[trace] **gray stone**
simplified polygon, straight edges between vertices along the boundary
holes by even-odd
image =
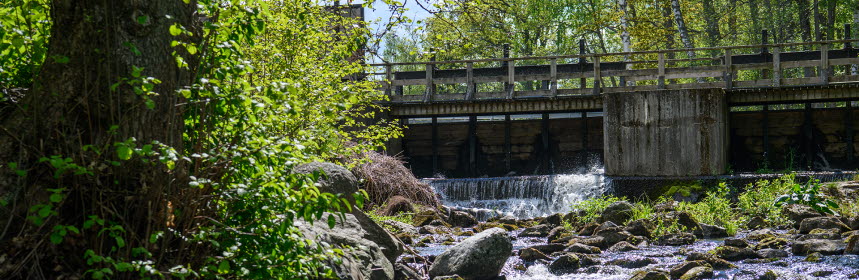
[[[552,273],[557,275],[564,274],[573,273],[581,267],[581,259],[578,254],[573,254],[569,253],[560,256],[555,260],[548,266],[548,270]]]
[[[696,280],[712,278],[714,275],[713,269],[708,266],[699,266],[691,269],[683,275],[678,278],[684,280]]]
[[[451,211],[448,221],[452,226],[459,227],[472,227],[478,224],[478,222],[476,218],[470,214],[466,212],[462,211]]]
[[[752,229],[759,229],[767,227],[768,224],[764,218],[757,216],[755,216],[747,222],[747,228]]]
[[[744,248],[749,247],[749,244],[746,240],[738,238],[728,238],[724,240],[724,244],[727,246],[731,246],[740,248]]]
[[[723,259],[719,258],[714,255],[709,253],[699,252],[692,252],[687,255],[686,261],[696,261],[700,260],[705,261],[715,268],[720,269],[725,269],[735,267],[734,265],[727,261]]]
[[[510,238],[505,230],[498,228],[491,228],[464,240],[458,244],[448,249],[436,258],[429,270],[430,277],[455,275],[459,275],[465,279],[483,279],[492,278],[498,276],[505,262],[512,252],[512,244]]]
[[[667,272],[659,270],[649,270],[645,271],[643,270],[635,273],[629,280],[670,280],[669,276]]]
[[[409,224],[404,223],[399,221],[391,220],[386,220],[382,222],[382,224],[390,228],[394,229],[394,232],[401,233],[405,233],[409,234],[416,235],[419,233],[417,228]]]
[[[799,229],[800,233],[806,234],[810,233],[813,229],[837,229],[842,232],[850,231],[850,228],[835,217],[813,217],[811,218],[806,218],[801,221]]]
[[[792,251],[794,255],[806,255],[817,252],[826,255],[831,255],[842,254],[845,250],[846,245],[843,241],[837,240],[813,239],[812,240],[798,241],[794,242],[791,246]]]
[[[845,254],[848,254],[859,255],[859,234],[854,234],[847,237],[846,242]]]
[[[730,236],[725,228],[718,226],[701,223],[699,223],[700,229],[701,227],[702,234],[701,234],[703,238],[722,238]]]
[[[679,278],[690,270],[696,267],[701,267],[705,266],[708,267],[710,266],[706,261],[700,260],[695,261],[687,261],[673,266],[670,271],[670,276],[673,278]]]
[[[319,190],[326,193],[338,194],[346,198],[354,205],[354,198],[352,195],[358,191],[358,180],[350,170],[335,164],[326,162],[312,162],[305,164],[299,165],[292,170],[293,173],[300,174],[312,174],[317,173],[321,175],[317,181]]]
[[[609,251],[620,252],[624,252],[636,250],[640,249],[634,245],[630,244],[630,243],[625,241],[621,241],[611,246],[608,250]]]
[[[550,243],[550,244],[535,245],[527,248],[532,248],[537,250],[543,253],[548,255],[557,252],[563,251],[563,250],[567,247],[563,244]]]
[[[753,258],[759,258],[758,254],[750,248],[741,248],[730,246],[719,246],[714,250],[717,257],[730,261],[736,261]]]
[[[789,256],[789,254],[786,250],[778,249],[762,249],[757,251],[757,254],[762,258],[769,259],[780,258],[784,258]]]
[[[793,222],[793,227],[798,227],[800,224],[800,222],[807,218],[818,217],[822,215],[817,212],[810,207],[805,205],[797,204],[786,204],[782,209],[782,213],[786,216]]]
[[[613,260],[606,262],[607,265],[615,265],[624,268],[640,268],[645,267],[649,265],[659,263],[654,259],[645,257],[635,256],[631,256],[629,257],[625,257]]]
[[[518,237],[544,237],[548,236],[553,227],[551,225],[545,224],[541,224],[533,227],[527,228],[518,234]]]
[[[648,237],[651,236],[653,230],[655,230],[655,226],[651,220],[647,219],[640,219],[629,222],[624,229],[631,234],[638,236],[644,236]]]
[[[561,225],[561,222],[563,218],[563,214],[559,213],[558,213],[551,215],[544,218],[540,223],[549,225],[553,228]]]
[[[402,252],[402,244],[381,227],[376,224],[360,211],[355,210],[353,214],[344,214],[342,220],[339,215],[331,214],[324,215],[322,219],[311,224],[301,220],[296,220],[296,225],[306,238],[320,242],[324,242],[344,250],[344,255],[340,264],[328,263],[340,279],[394,279],[393,263]],[[329,228],[327,222],[328,215],[335,215],[336,219],[335,228]]]
[[[601,249],[599,247],[591,246],[579,243],[575,243],[571,245],[564,249],[565,252],[579,253],[588,254],[599,254],[601,253]]]
[[[625,201],[617,201],[612,203],[602,212],[601,221],[610,221],[616,224],[622,224],[626,222],[632,215],[633,204],[629,202]]]
[[[684,233],[678,233],[663,235],[658,237],[655,242],[658,245],[669,246],[673,246],[690,245],[694,243],[696,239],[694,235],[685,231]]]
[[[563,236],[568,235],[567,231],[563,226],[558,226],[550,230],[548,236],[547,234],[547,239],[549,242],[553,242],[553,241],[558,239]]]
[[[524,261],[529,262],[533,262],[540,259],[544,260],[548,260],[550,259],[547,255],[540,251],[533,248],[526,248],[519,250],[518,256]]]

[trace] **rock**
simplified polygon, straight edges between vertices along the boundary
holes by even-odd
[[[519,256],[523,261],[530,262],[534,262],[534,261],[542,259],[543,260],[547,260],[552,259],[546,255],[542,252],[533,248],[525,248],[520,250],[519,251]]]
[[[413,235],[417,235],[419,233],[417,228],[413,226],[399,221],[391,220],[384,220],[382,223],[383,227],[387,228],[392,229],[392,232],[399,233],[404,233]]]
[[[571,245],[564,249],[565,252],[577,253],[590,254],[599,254],[601,253],[601,249],[599,247],[591,246],[579,243],[576,243]]]
[[[297,220],[295,224],[306,238],[320,242],[325,242],[339,248],[343,249],[344,253],[341,263],[329,263],[335,274],[341,279],[394,279],[394,262],[402,253],[402,244],[358,209],[349,214],[343,214],[342,219],[339,214],[325,214],[322,219],[311,224],[302,220]],[[335,215],[335,225],[333,229],[328,227],[327,220],[329,215]]]
[[[724,240],[724,244],[727,246],[731,246],[739,248],[744,248],[749,247],[749,243],[746,240],[738,238],[728,238]]]
[[[645,219],[640,219],[629,222],[624,229],[631,234],[638,236],[644,236],[648,237],[651,236],[653,230],[655,230],[655,226],[651,220]]]
[[[407,233],[399,233],[395,235],[395,237],[405,244],[412,245],[410,244],[414,244],[414,235]]]
[[[768,270],[768,271],[761,275],[756,279],[761,280],[777,280],[779,277],[779,275],[775,272],[772,270]]]
[[[600,221],[610,221],[616,224],[622,224],[626,222],[632,215],[633,204],[629,202],[625,201],[617,201],[610,204],[602,213]]]
[[[822,215],[817,212],[810,207],[805,205],[797,204],[786,204],[782,209],[782,213],[789,218],[788,219],[792,221],[794,227],[798,227],[801,221],[808,218],[819,217]]]
[[[822,271],[816,271],[810,274],[813,276],[818,277],[826,277],[831,275],[834,274],[834,271],[824,270]]]
[[[430,225],[434,221],[443,221],[443,219],[438,212],[431,210],[425,210],[415,215],[413,219],[413,225],[418,226],[423,226]]]
[[[692,217],[690,213],[686,212],[678,212],[676,215],[677,223],[682,226],[686,227],[687,230],[697,233],[696,236],[700,236],[701,227],[696,220]]]
[[[557,275],[564,274],[572,273],[581,268],[593,265],[599,264],[599,261],[589,256],[583,254],[571,253],[567,253],[560,256],[554,261],[549,264],[548,267],[549,272]]]
[[[414,207],[411,202],[408,198],[401,196],[397,195],[389,198],[384,204],[384,206],[381,211],[381,214],[387,216],[394,216],[400,213],[414,213],[415,211]]]
[[[849,227],[836,218],[832,217],[814,217],[810,218],[806,218],[801,221],[799,229],[800,233],[806,234],[810,233],[814,229],[837,229],[841,232],[851,231]]]
[[[673,278],[679,278],[685,274],[690,270],[696,267],[711,267],[707,262],[702,260],[696,261],[688,261],[675,265],[671,269],[669,274]]]
[[[556,227],[561,225],[561,222],[563,218],[563,216],[560,212],[555,214],[551,215],[544,218],[540,223],[540,224],[544,224],[549,225],[552,227]]]
[[[601,248],[606,248],[619,242],[625,241],[632,236],[632,235],[622,229],[621,227],[616,226],[602,229],[598,228],[594,235],[598,237],[602,237],[603,241]]]
[[[848,226],[853,230],[859,230],[859,217],[843,217],[842,216],[841,221]]]
[[[585,225],[577,234],[581,236],[588,236],[593,235],[594,231],[600,226],[599,224],[591,223],[586,225]]]
[[[560,226],[558,226],[550,230],[548,236],[547,234],[547,239],[549,242],[553,242],[558,239],[566,235],[569,235],[564,227]]]
[[[823,255],[819,252],[815,252],[810,254],[804,259],[804,261],[809,262],[820,262],[822,259]]]
[[[664,235],[657,237],[655,242],[657,245],[668,246],[673,246],[690,245],[694,243],[696,239],[694,235],[687,232],[677,233]]]
[[[699,223],[702,233],[702,237],[705,238],[722,238],[730,236],[725,228],[718,226],[701,223]]]
[[[750,240],[758,241],[762,240],[766,238],[774,237],[778,234],[777,233],[770,229],[762,229],[758,230],[755,230],[749,233],[746,238]]]
[[[621,241],[611,246],[608,250],[608,251],[619,252],[625,252],[635,250],[639,250],[639,248],[625,241]]]
[[[712,268],[708,266],[699,266],[691,269],[683,275],[678,278],[684,280],[695,280],[711,278],[715,275]]]
[[[398,262],[395,266],[395,280],[405,280],[422,279],[422,275],[409,266]]]
[[[730,261],[736,261],[753,258],[757,258],[759,257],[755,251],[750,248],[741,248],[730,246],[720,246],[714,249],[714,254],[720,258]]]
[[[645,271],[644,270],[638,271],[629,279],[631,280],[670,280],[669,276],[667,272],[659,270],[649,270]]]
[[[351,171],[341,166],[327,162],[312,162],[297,166],[291,171],[296,174],[310,174],[317,173],[321,175],[317,182],[319,185],[319,191],[340,195],[348,200],[354,205],[354,198],[352,195],[358,191],[358,180]]]
[[[472,227],[478,224],[478,222],[476,218],[470,214],[466,212],[462,211],[452,211],[449,219],[448,223],[456,227]]]
[[[556,275],[572,273],[579,269],[581,266],[581,258],[576,254],[568,254],[570,253],[562,255],[555,260],[548,266],[548,270],[552,273]]]
[[[846,248],[845,243],[839,240],[811,239],[812,240],[798,241],[794,242],[791,246],[792,252],[795,255],[807,255],[813,253],[818,252],[824,255],[831,255],[842,254]]]
[[[764,228],[768,226],[768,224],[764,218],[757,216],[755,216],[747,222],[747,228],[752,229],[759,229]]]
[[[528,228],[527,228],[518,234],[518,237],[544,237],[548,236],[553,227],[551,225],[545,224],[541,224],[536,226]]]
[[[756,250],[767,249],[780,249],[786,246],[788,242],[785,238],[775,237],[769,237],[762,239],[755,247]]]
[[[466,280],[458,275],[452,275],[450,276],[442,276],[431,278],[434,280]]]
[[[847,244],[845,250],[845,254],[848,254],[859,255],[859,234],[854,234],[848,237],[847,236],[846,242]]]
[[[564,250],[566,246],[563,244],[559,244],[549,243],[551,244],[535,245],[527,248],[531,248],[539,251],[547,255],[557,252],[563,251]]]
[[[768,259],[772,259],[789,257],[789,253],[785,250],[779,249],[762,249],[757,251],[757,253],[761,258]]]
[[[675,211],[676,207],[680,204],[676,201],[672,200],[668,200],[658,204],[654,206],[654,212],[661,213],[670,212]]]
[[[716,269],[724,269],[736,267],[734,265],[727,261],[723,259],[719,258],[714,255],[709,253],[697,252],[692,252],[687,255],[686,261],[696,261],[701,260],[706,262]]]
[[[458,244],[448,249],[436,258],[429,270],[430,277],[455,275],[459,275],[465,279],[482,279],[493,278],[498,276],[505,262],[512,252],[512,244],[510,238],[505,230],[497,228],[491,228],[464,240]]]
[[[615,265],[624,268],[630,268],[632,269],[645,267],[649,265],[659,263],[654,259],[645,257],[633,256],[631,257],[626,257],[606,262],[606,265]]]
[[[600,247],[601,249],[604,243],[603,238],[604,237],[596,236],[591,236],[593,237],[588,237],[575,239],[571,240],[569,245],[572,245],[577,243],[582,244],[589,246]]]
[[[450,224],[445,221],[441,219],[435,219],[431,221],[430,221],[428,225],[439,227],[443,227],[447,228],[452,227]]]

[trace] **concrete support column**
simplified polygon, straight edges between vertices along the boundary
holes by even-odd
[[[663,90],[604,94],[604,135],[605,167],[606,175],[613,176],[688,176],[724,174],[726,172],[728,143],[728,109],[725,92],[721,89],[691,89],[687,90]]]

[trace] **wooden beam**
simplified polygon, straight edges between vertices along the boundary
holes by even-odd
[[[853,116],[853,110],[852,101],[847,101],[845,109],[845,136],[847,158],[848,164],[853,164],[855,159],[854,152],[854,139]]]
[[[659,53],[658,56],[658,80],[657,84],[659,89],[665,89],[665,57],[664,53]]]
[[[772,48],[773,66],[773,86],[776,87],[781,87],[782,73],[780,57],[780,51],[779,47],[774,47]]]
[[[476,162],[477,152],[477,140],[476,136],[477,117],[472,115],[473,116],[469,116],[468,139],[468,166],[469,174],[472,176],[477,176],[477,166]]]
[[[557,59],[551,59],[550,62],[550,77],[551,77],[549,86],[550,94],[553,98],[557,96],[557,88],[558,84],[557,79]]]
[[[467,62],[466,65],[466,99],[470,100],[474,100],[477,91],[475,82],[474,81],[473,66],[473,62]]]
[[[810,171],[813,167],[815,157],[814,148],[813,123],[812,114],[812,103],[805,103],[804,118],[803,131],[803,135],[805,142],[806,165]]]
[[[506,170],[508,173],[513,170],[511,169],[512,165],[512,153],[511,130],[511,115],[505,115],[504,128],[504,144],[505,164]]]
[[[544,174],[551,174],[552,171],[550,165],[550,160],[551,158],[549,144],[550,137],[549,136],[549,113],[543,113],[542,116],[541,127],[542,127],[541,131],[543,149],[542,153],[542,165],[544,168]]]
[[[511,61],[508,63],[507,72],[508,77],[507,84],[508,82],[507,91],[507,98],[508,100],[512,100],[515,95],[515,61]]]
[[[601,57],[597,56],[592,59],[594,60],[593,65],[594,68],[593,71],[594,84],[593,89],[593,94],[596,95],[600,94],[601,83],[600,62],[600,58]]]
[[[761,125],[762,131],[762,135],[763,141],[762,139],[763,151],[763,157],[768,166],[772,166],[770,147],[769,134],[769,124],[768,120],[769,114],[769,106],[764,104],[762,114],[762,121]]]
[[[589,146],[588,139],[589,133],[588,116],[588,112],[584,111],[581,112],[582,120],[582,136],[581,134],[582,140],[582,161],[583,167],[587,162],[589,153],[588,144]]]
[[[432,159],[432,175],[434,176],[439,173],[439,165],[438,134],[438,122],[437,117],[432,117],[431,141]]]
[[[829,47],[828,44],[820,44],[820,63],[818,71],[820,78],[820,82],[825,85],[829,83],[829,64],[828,51]]]
[[[434,64],[428,64],[430,63],[426,64],[425,63],[426,79],[426,87],[424,99],[424,102],[427,103],[431,102],[433,100],[435,92],[435,89],[433,81],[433,76]]]
[[[724,49],[725,56],[724,57],[725,71],[723,75],[725,83],[725,89],[728,90],[732,89],[733,85],[734,73],[732,59],[732,49]]]

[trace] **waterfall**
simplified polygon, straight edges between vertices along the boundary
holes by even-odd
[[[519,218],[528,218],[570,211],[573,203],[604,194],[606,190],[602,167],[597,167],[572,174],[484,178],[448,179],[429,179],[425,180],[440,194],[444,205],[471,213],[480,220],[485,220],[494,216],[503,215],[509,215]]]

